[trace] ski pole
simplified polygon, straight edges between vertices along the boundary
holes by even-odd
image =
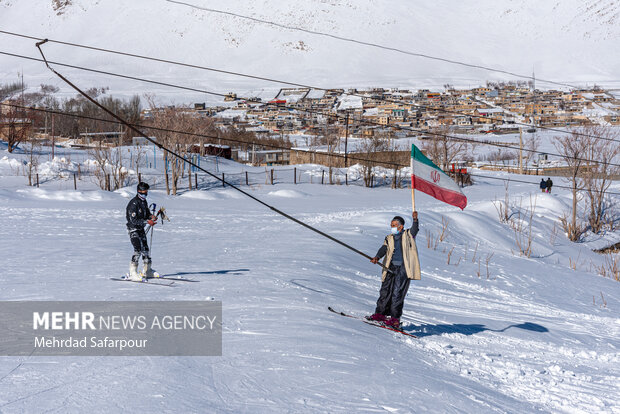
[[[152,258],[152,251],[153,245],[152,243],[154,230],[154,226],[151,226],[150,229],[151,229],[150,240],[150,255]]]
[[[164,219],[168,219],[164,212],[165,211],[163,207],[155,214],[155,221],[159,218],[163,219],[162,220],[162,225]],[[155,224],[151,226],[150,225],[145,234],[147,236],[150,230],[150,244],[149,242],[150,248],[151,253],[152,251],[152,244],[154,229]],[[152,205],[155,206],[155,204]]]

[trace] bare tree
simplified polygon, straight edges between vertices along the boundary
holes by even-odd
[[[153,126],[160,129],[153,132],[158,142],[170,149],[184,158],[188,157],[190,153],[192,144],[198,140],[189,134],[202,132],[202,128],[204,121],[199,118],[187,108],[167,108],[157,112],[152,123]],[[186,163],[182,160],[174,156],[167,151],[164,151],[164,160],[166,167],[166,189],[168,194],[176,195],[178,191],[179,179],[183,177]],[[163,129],[169,130],[184,131],[182,132],[174,132],[162,130]]]
[[[128,174],[128,170],[124,165],[122,153],[122,148],[119,141],[119,146],[115,148],[110,149],[110,158],[111,174],[114,185],[114,190],[120,189],[126,185],[127,178]]]
[[[488,160],[497,165],[501,162],[502,165],[506,165],[509,160],[514,160],[518,155],[516,151],[505,149],[500,147],[492,151],[488,154],[481,157]]]
[[[436,164],[441,167],[444,171],[447,171],[450,164],[458,159],[463,158],[468,154],[468,144],[469,143],[452,138],[447,138],[451,135],[452,129],[448,126],[441,126],[434,130],[435,134],[432,139],[428,141],[423,145],[422,149],[427,156]]]
[[[523,160],[525,167],[529,166],[530,162],[531,162],[533,157],[538,153],[538,149],[540,146],[540,139],[535,133],[528,138],[526,140],[524,147],[527,150],[523,152]]]
[[[584,156],[590,144],[587,136],[582,136],[576,128],[571,135],[565,135],[554,137],[554,144],[567,166],[568,177],[572,194],[572,209],[569,218],[565,216],[560,219],[570,241],[578,241],[586,230],[583,225],[577,223],[577,214],[578,194],[584,187],[584,181],[580,178],[580,174],[586,165]]]
[[[106,147],[103,147],[100,142],[100,146],[95,147],[88,150],[89,156],[93,158],[95,169],[93,172],[93,175],[97,181],[100,188],[107,191],[108,175],[108,168],[110,155],[110,149]]]
[[[102,120],[91,119],[71,116],[55,116],[55,134],[66,136],[78,136],[81,132],[104,131],[109,131],[114,125],[107,121],[115,121],[111,116],[88,100],[80,95],[60,101],[56,99],[44,99],[41,104],[50,109],[56,109],[65,113],[92,118],[97,118]],[[137,123],[140,119],[140,114],[141,108],[140,97],[136,95],[127,100],[106,96],[109,87],[89,88],[86,92],[89,96],[96,99],[105,107],[118,114],[130,123]],[[132,139],[128,131],[123,139],[123,143],[127,143]]]
[[[511,212],[510,199],[509,188],[510,180],[504,181],[505,191],[505,195],[504,200],[499,200],[495,199],[493,202],[498,214],[499,220],[502,223],[507,223],[511,217]]]
[[[22,83],[20,82],[12,82],[14,83],[0,84],[0,101],[3,101],[10,98],[21,91],[22,89]]]
[[[326,146],[327,152],[327,158],[329,181],[330,184],[334,184],[334,159],[333,155],[337,153],[339,149],[340,139],[338,129],[332,126],[326,124],[322,130],[322,134],[319,138],[320,143]]]
[[[125,186],[127,180],[128,172],[123,163],[121,147],[111,148],[101,144],[89,150],[89,154],[94,160],[96,167],[94,174],[100,188],[106,190],[116,190]]]
[[[25,166],[24,166],[26,174],[28,178],[28,185],[31,186],[33,185],[33,177],[38,174],[38,170],[40,163],[40,146],[34,138],[30,138],[28,141],[28,145],[26,148],[27,162]]]
[[[376,152],[388,151],[389,147],[389,134],[385,132],[378,132],[372,137],[361,141],[359,149],[361,154],[363,154],[364,161],[362,161],[362,172],[365,186],[369,188],[372,184],[373,171],[377,163],[372,160]]]
[[[139,176],[141,164],[146,161],[147,157],[147,146],[146,146],[141,143],[137,143],[139,144],[135,147],[136,151],[134,153],[134,160],[136,176]]]
[[[8,145],[8,152],[11,153],[17,148],[20,143],[27,141],[30,135],[32,127],[32,120],[27,115],[26,111],[16,108],[11,107],[5,113],[2,119],[2,123],[6,140]]]
[[[530,208],[526,209],[522,217],[523,208],[521,207],[522,200],[520,201],[519,210],[519,215],[516,220],[512,220],[511,227],[513,228],[515,236],[515,241],[521,255],[528,257],[531,257],[532,251],[532,243],[533,235],[532,228],[533,218],[535,214],[537,196],[534,196],[534,200],[530,194]]]
[[[599,137],[604,139],[599,139],[591,138],[587,139],[588,146],[586,151],[583,155],[589,160],[598,161],[597,163],[592,163],[583,173],[584,178],[583,182],[588,201],[589,212],[587,217],[592,231],[596,233],[600,232],[608,219],[609,208],[611,207],[611,202],[606,199],[606,193],[610,186],[613,179],[618,177],[620,169],[617,165],[617,159],[620,154],[620,146],[614,141],[618,139],[618,133],[610,128],[602,126],[593,125],[580,128],[581,133],[594,137]]]
[[[3,107],[0,113],[0,124],[8,144],[8,151],[12,152],[20,143],[29,141],[34,124],[39,120],[33,111],[29,111],[26,107],[35,106],[52,94],[58,91],[58,87],[42,84],[39,89],[32,91],[27,91],[27,87],[22,81],[3,85],[0,85],[0,101],[7,101],[10,106]]]

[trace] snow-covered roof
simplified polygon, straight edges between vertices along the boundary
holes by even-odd
[[[583,115],[591,117],[599,117],[611,115],[616,115],[618,110],[614,110],[603,107],[601,104],[594,103],[592,108],[585,108],[582,112]]]
[[[214,117],[221,118],[225,118],[230,119],[239,117],[245,119],[247,115],[247,110],[243,109],[227,109],[225,110],[220,112],[215,115]]]
[[[337,105],[337,109],[341,110],[348,109],[363,109],[363,104],[361,96],[341,95]]]

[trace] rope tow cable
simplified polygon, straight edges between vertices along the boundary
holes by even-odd
[[[160,143],[149,137],[140,130],[129,123],[112,111],[102,105],[97,101],[84,92],[65,77],[50,66],[41,48],[41,46],[49,40],[45,39],[36,43],[36,46],[40,53],[48,69],[80,94],[92,103],[114,118],[141,137],[144,138],[158,147],[162,150],[172,155],[214,178],[227,185],[246,196],[290,220],[338,244],[370,260],[370,256],[363,252],[326,233],[321,231],[298,219],[272,206],[243,190],[219,177],[173,151],[165,147]],[[385,270],[391,273],[389,269],[381,263],[377,263]]]

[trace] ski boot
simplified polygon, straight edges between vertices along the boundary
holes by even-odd
[[[130,263],[130,264],[128,280],[135,281],[142,281],[142,277],[138,274],[137,270],[138,264],[133,262]]]
[[[158,273],[152,269],[150,260],[149,262],[144,262],[143,275],[146,279],[154,278],[158,278],[160,277],[159,273]]]
[[[366,316],[366,319],[370,321],[381,322],[387,321],[386,320],[386,316],[382,314],[378,313],[375,313],[375,314],[368,316]]]
[[[399,318],[396,318],[392,317],[384,321],[384,324],[389,327],[397,330],[401,330],[401,326]]]

